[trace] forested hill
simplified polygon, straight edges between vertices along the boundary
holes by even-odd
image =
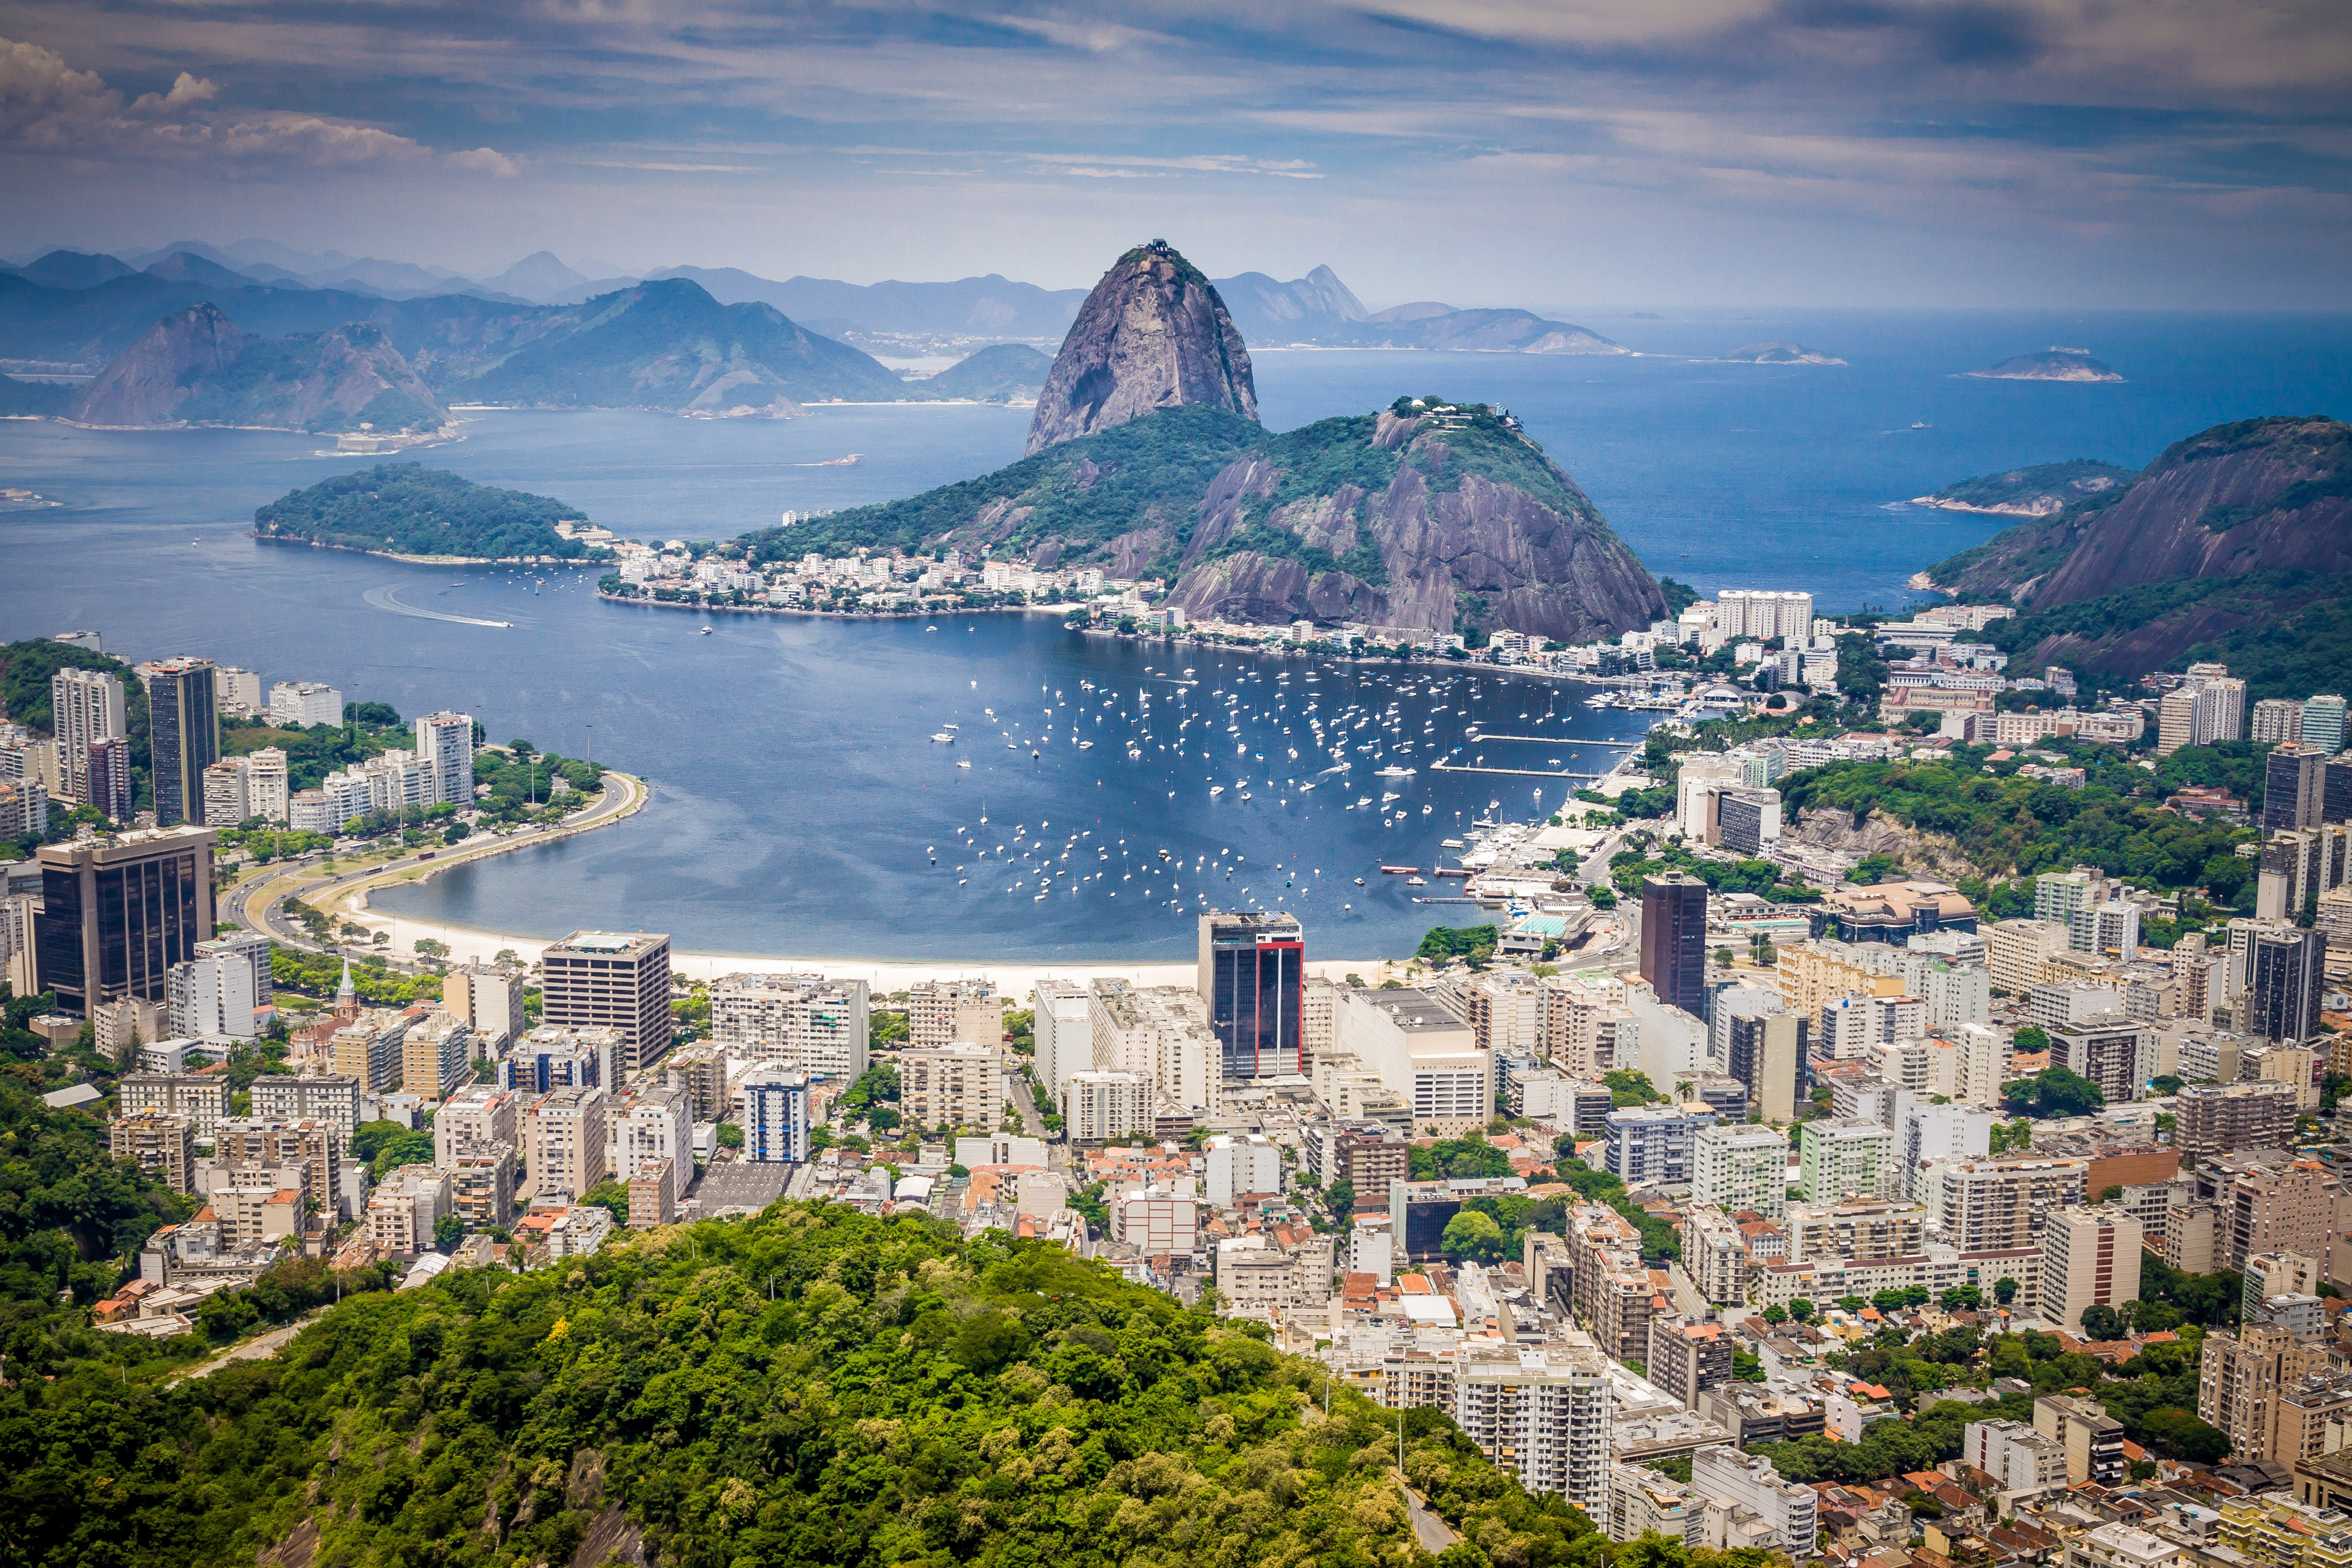
[[[578,508],[550,497],[470,483],[453,474],[412,463],[383,465],[299,489],[256,511],[257,536],[268,542],[320,544],[377,553],[505,560],[527,557],[584,559],[603,552],[555,531],[557,521],[586,521]]]
[[[951,1227],[915,1214],[881,1219],[831,1204],[782,1204],[761,1218],[619,1237],[596,1256],[527,1275],[457,1270],[422,1290],[346,1298],[277,1357],[168,1385],[78,1374],[0,1389],[0,1558],[58,1567],[121,1563],[130,1547],[145,1568],[226,1564],[579,1564],[1002,1565],[1407,1564],[1420,1560],[1396,1481],[1397,1420],[1346,1389],[1323,1415],[1324,1369],[1045,1243],[961,1242]],[[1562,1499],[1530,1497],[1433,1411],[1406,1416],[1406,1469],[1435,1510],[1513,1568],[1594,1564],[1610,1549]]]

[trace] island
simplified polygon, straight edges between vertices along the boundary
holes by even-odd
[[[2092,357],[2086,350],[2053,345],[2045,350],[2016,356],[1984,369],[1963,373],[1969,378],[2084,382],[2120,382],[2126,379],[2106,363]]]
[[[1034,403],[1052,368],[1053,359],[1027,344],[1003,343],[983,348],[922,383],[928,392],[940,398],[1007,404]]]
[[[1947,510],[2031,517],[2051,517],[2071,504],[2119,488],[2137,477],[2137,471],[2095,459],[2083,458],[1974,476],[1912,499],[1911,505]]]
[[[299,489],[257,510],[255,537],[263,542],[341,549],[415,561],[472,564],[604,560],[610,534],[591,525],[578,508],[553,498],[469,482],[451,473],[412,463],[382,465]]]
[[[1847,361],[1795,343],[1774,341],[1751,343],[1736,348],[1718,357],[1721,361],[1736,363],[1844,366]]]

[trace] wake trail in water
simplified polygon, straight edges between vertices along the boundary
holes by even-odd
[[[427,610],[409,605],[397,600],[394,586],[387,585],[367,591],[362,596],[365,602],[373,607],[406,616],[446,622],[501,629],[511,629],[515,623],[510,622],[471,617]]]

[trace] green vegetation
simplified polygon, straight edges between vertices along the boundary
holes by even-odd
[[[1507,1177],[1514,1174],[1506,1152],[1487,1143],[1484,1136],[1475,1134],[1461,1139],[1441,1139],[1427,1146],[1414,1145],[1408,1152],[1410,1177],[1416,1182],[1444,1178]]]
[[[1969,478],[1934,492],[1932,498],[1987,511],[2005,507],[2047,507],[2053,510],[2073,502],[2126,486],[2137,477],[2137,472],[2099,460],[2083,459],[2040,465]]]
[[[1416,949],[1417,958],[1443,966],[1458,958],[1467,960],[1475,968],[1491,961],[1499,936],[1498,927],[1492,924],[1468,927],[1439,926],[1428,930]]]
[[[363,1004],[373,1007],[402,1008],[439,998],[441,983],[436,977],[404,974],[390,969],[384,957],[372,954],[350,961],[355,994]],[[271,979],[274,989],[327,1000],[336,996],[345,960],[335,955],[298,951],[279,944],[271,950]]]
[[[1658,581],[1666,604],[1666,613],[1669,618],[1679,616],[1683,610],[1698,601],[1703,596],[1695,589],[1670,577],[1661,577]]]
[[[1639,1230],[1644,1260],[1652,1264],[1680,1258],[1680,1235],[1676,1229],[1629,1200],[1622,1180],[1610,1172],[1591,1168],[1572,1155],[1573,1134],[1563,1134],[1558,1142],[1557,1179],[1571,1186],[1582,1201],[1606,1204]]]
[[[547,497],[470,483],[451,473],[408,463],[383,465],[299,489],[257,510],[255,517],[260,537],[288,541],[300,540],[373,552],[505,559],[530,555],[578,560],[591,555],[590,547],[555,533],[557,520],[584,520],[577,508]]]
[[[1779,903],[1818,902],[1822,892],[1801,883],[1782,883],[1782,869],[1769,860],[1720,861],[1701,859],[1680,845],[1656,844],[1647,848],[1620,851],[1610,861],[1610,880],[1623,896],[1638,894],[1643,879],[1678,870],[1704,881],[1716,893],[1750,893]],[[1864,880],[1858,866],[1854,880]]]
[[[1413,1556],[1393,1467],[1400,1421],[1344,1387],[1325,1392],[1323,1369],[1043,1243],[962,1242],[937,1221],[858,1215],[837,1205],[781,1205],[755,1220],[616,1239],[596,1256],[527,1275],[459,1269],[420,1291],[362,1293],[331,1310],[280,1356],[172,1384],[73,1372],[53,1383],[17,1375],[0,1398],[9,1463],[0,1536],[9,1561],[81,1568],[120,1563],[126,1540],[160,1568],[251,1562],[308,1523],[321,1563],[521,1564],[573,1561],[594,1523],[606,1553],[642,1536],[646,1561],[846,1565],[1066,1563],[1076,1568],[1269,1562],[1368,1568]],[[1591,1523],[1557,1497],[1530,1497],[1433,1410],[1404,1416],[1405,1472],[1455,1529],[1528,1568],[1589,1563],[1601,1547]],[[286,1306],[332,1281],[315,1262],[299,1280],[268,1282]],[[104,1508],[42,1506],[39,1500],[97,1494]]]
[[[1496,1220],[1487,1214],[1466,1207],[1449,1220],[1441,1238],[1441,1248],[1449,1258],[1490,1265],[1506,1257],[1504,1232]]]
[[[76,388],[68,384],[30,382],[13,376],[0,375],[0,416],[40,416],[54,417],[63,413]]]
[[[2061,1066],[2052,1066],[2038,1074],[2002,1084],[2002,1105],[2011,1114],[2032,1119],[2068,1118],[2091,1114],[2105,1106],[2104,1095],[2097,1084]]]
[[[1644,1072],[1631,1069],[1617,1069],[1603,1074],[1602,1082],[1612,1092],[1612,1107],[1620,1109],[1665,1102],[1665,1096],[1660,1094]]]
[[[518,821],[529,818],[534,807],[544,808],[554,800],[552,779],[562,777],[572,791],[567,810],[581,804],[579,796],[602,789],[603,765],[536,750],[528,742],[517,740],[505,750],[478,749],[475,758],[475,783],[489,785],[489,793],[478,799],[478,807],[494,821]]]
[[[352,432],[366,425],[380,433],[431,432],[449,421],[378,326],[354,321],[326,332],[247,338],[233,363],[202,371],[184,383],[190,392],[171,412],[175,422],[237,427],[295,427],[316,433]],[[362,389],[371,382],[382,387],[358,412],[348,411],[341,394],[356,382]]]
[[[432,1164],[434,1157],[434,1139],[429,1130],[408,1128],[386,1119],[362,1124],[353,1130],[350,1148],[351,1155],[366,1166],[372,1181],[379,1182],[392,1171],[410,1164]]]
[[[1985,638],[2021,660],[2031,660],[2043,643],[2067,638],[2063,659],[2088,677],[2116,681],[2138,675],[2150,662],[2138,652],[2152,640],[2176,647],[2175,631],[2207,625],[2232,628],[2215,637],[2206,637],[2173,654],[2163,666],[2177,669],[2201,659],[2221,659],[2249,682],[2248,701],[2274,696],[2301,699],[2315,690],[2336,690],[2352,671],[2352,619],[2343,609],[2352,575],[2274,568],[2227,577],[2185,578],[2141,585],[1992,624]]]

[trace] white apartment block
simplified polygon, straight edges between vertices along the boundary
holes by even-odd
[[[2049,961],[2070,950],[2069,927],[2062,919],[2017,919],[1998,922],[1986,930],[1991,986],[2011,997],[2023,997],[2050,977]]]
[[[1701,1545],[1705,1512],[1689,1488],[1644,1465],[1618,1464],[1612,1467],[1610,1479],[1609,1509],[1604,1531],[1612,1542],[1632,1542],[1652,1531],[1683,1542],[1686,1547]]]
[[[1009,1094],[1006,1053],[1002,1045],[963,1042],[902,1051],[898,1063],[901,1110],[908,1122],[924,1127],[937,1126],[993,1128],[999,1124]]]
[[[530,1109],[525,1121],[524,1156],[529,1175],[528,1193],[537,1199],[564,1195],[574,1200],[606,1178],[610,1100],[604,1090],[591,1085],[554,1089]]]
[[[2024,1423],[2005,1419],[1968,1423],[1964,1428],[1962,1461],[1990,1473],[2000,1482],[2003,1498],[2018,1499],[2064,1489],[2068,1483],[2066,1449],[2063,1444],[2044,1436]]]
[[[1573,1078],[1593,1080],[1615,1067],[1620,1024],[1631,1019],[1626,1008],[1629,988],[1622,978],[1605,970],[1546,977],[1538,982],[1543,1056]]]
[[[412,1256],[433,1249],[435,1228],[441,1215],[449,1211],[448,1175],[431,1165],[412,1165],[397,1168],[369,1197],[364,1220],[367,1238],[379,1250],[394,1256]]]
[[[1477,1050],[1472,1031],[1422,991],[1350,989],[1342,1000],[1338,1021],[1338,1051],[1358,1059],[1404,1101],[1415,1127],[1449,1136],[1481,1128],[1493,1117],[1493,1072],[1486,1055]]]
[[[168,1026],[173,1035],[179,1038],[250,1040],[257,1036],[256,1009],[267,1004],[271,994],[268,969],[271,943],[259,934],[241,934],[197,944],[195,958],[173,966],[168,974]]]
[[[863,979],[835,980],[816,974],[770,974],[748,972],[726,976],[710,985],[711,1039],[739,1055],[853,1082],[866,1071],[870,1061],[870,1017],[868,987]]]
[[[1927,1163],[1938,1161],[1953,1162],[1981,1158],[1989,1154],[1992,1112],[1965,1103],[1937,1104],[1913,1104],[1904,1114],[1898,1185],[1904,1197],[1917,1197],[1917,1174]]]
[[[736,1087],[736,1118],[744,1134],[741,1157],[748,1162],[768,1164],[806,1161],[809,1152],[810,1116],[807,1076],[773,1062],[752,1069]]]
[[[1782,1480],[1769,1459],[1732,1448],[1717,1446],[1700,1448],[1693,1457],[1692,1491],[1715,1513],[1719,1506],[1736,1519],[1742,1511],[1760,1528],[1738,1545],[1756,1545],[1787,1552],[1792,1558],[1811,1557],[1815,1552],[1818,1532],[1817,1497],[1809,1486]]]
[[[273,747],[257,749],[237,759],[244,765],[243,785],[248,815],[285,825],[289,818],[290,792],[288,758],[283,749]]]
[[[446,711],[418,717],[415,722],[415,754],[424,765],[428,778],[429,802],[471,805],[474,800],[474,719],[468,715]]]
[[[1812,633],[1812,596],[1807,592],[1732,589],[1720,591],[1715,602],[1714,627],[1725,641],[1748,637],[1759,641],[1810,638]]]
[[[1786,1133],[1774,1127],[1739,1124],[1720,1124],[1700,1128],[1695,1136],[1693,1162],[1693,1202],[1717,1206],[1728,1213],[1750,1208],[1767,1219],[1778,1218],[1785,1212],[1789,1146]]]
[[[1049,1097],[1060,1103],[1071,1075],[1093,1067],[1093,1040],[1089,988],[1083,984],[1045,979],[1038,981],[1033,991],[1033,1033],[1035,1075]]]
[[[919,1050],[962,1041],[992,1046],[1003,1041],[1005,999],[985,980],[925,982],[909,988],[908,1008],[910,1046]]]
[[[1457,1369],[1451,1413],[1461,1428],[1497,1466],[1515,1474],[1528,1491],[1558,1494],[1597,1517],[1606,1517],[1609,1504],[1612,1413],[1608,1362],[1590,1337],[1572,1332],[1569,1344],[1523,1350],[1504,1356],[1465,1356]]]
[[[621,1181],[637,1180],[655,1169],[662,1172],[667,1182],[667,1207],[676,1208],[694,1178],[694,1148],[691,1093],[684,1084],[665,1084],[641,1089],[614,1124],[614,1140],[618,1152],[614,1176]]]
[[[1158,1100],[1198,1113],[1215,1110],[1222,1103],[1223,1077],[1222,1051],[1209,1026],[1205,1004],[1195,988],[1184,987],[1136,988],[1119,979],[1101,979],[1087,988],[1093,1071],[1134,1073],[1151,1082]]]
[[[1199,1197],[1160,1187],[1152,1187],[1123,1196],[1110,1207],[1114,1239],[1134,1245],[1144,1257],[1188,1256],[1199,1248]]]
[[[434,1116],[435,1164],[446,1169],[461,1159],[496,1145],[519,1146],[522,1097],[516,1091],[490,1085],[473,1085],[459,1089],[446,1099]]]
[[[495,1055],[523,1036],[527,1026],[525,1005],[527,972],[521,966],[491,964],[454,968],[444,979],[442,1008],[463,1019],[487,1051]]]
[[[1154,1123],[1153,1087],[1149,1080],[1138,1073],[1087,1071],[1069,1075],[1062,1100],[1066,1135],[1075,1144],[1116,1142],[1151,1133]]]
[[[270,687],[268,710],[271,722],[276,727],[326,725],[340,726],[343,721],[343,697],[336,688],[319,683],[297,682],[277,682]]]
[[[1933,1228],[1950,1245],[1964,1252],[2013,1249],[2037,1244],[2044,1217],[2084,1200],[2089,1162],[2085,1159],[2021,1158],[1928,1162],[1914,1175],[1915,1194],[1928,1210]]]
[[[1238,1194],[1280,1194],[1283,1190],[1281,1148],[1261,1134],[1212,1136],[1205,1145],[1205,1193],[1212,1204],[1221,1208],[1232,1207]]]
[[[1875,1122],[1846,1119],[1810,1121],[1800,1125],[1800,1190],[1807,1203],[1833,1203],[1855,1197],[1888,1196],[1891,1192],[1895,1139],[1892,1130]]]

